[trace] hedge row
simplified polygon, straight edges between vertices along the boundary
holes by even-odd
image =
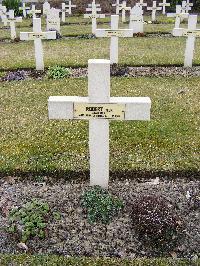
[[[49,255],[28,256],[30,255],[0,255],[0,266],[6,266],[11,265],[16,266],[20,265],[21,266],[60,266],[99,266],[200,266],[200,260],[192,261],[184,259],[169,259],[165,258],[153,259],[143,259],[125,260],[119,259],[97,258],[80,258],[66,257]]]

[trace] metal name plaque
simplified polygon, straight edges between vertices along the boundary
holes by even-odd
[[[123,30],[105,30],[105,37],[125,37],[125,34]]]
[[[185,29],[183,32],[183,36],[193,36],[200,37],[200,30],[189,30]]]
[[[42,39],[46,39],[46,37],[44,33],[28,33],[28,36],[29,40],[34,40],[38,38]]]
[[[125,104],[114,104],[110,103],[106,104],[102,104],[82,103],[74,103],[74,119],[83,119],[87,120],[92,119],[100,119],[119,120],[124,120],[125,118]]]

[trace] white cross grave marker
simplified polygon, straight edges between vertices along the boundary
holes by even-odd
[[[110,58],[111,64],[118,63],[118,38],[121,37],[133,37],[133,30],[131,29],[119,29],[119,16],[117,15],[112,15],[111,18],[111,29],[97,29],[96,32],[96,37],[109,37],[111,38],[110,47]]]
[[[68,0],[68,3],[66,5],[68,11],[67,11],[70,16],[72,13],[72,8],[75,8],[76,6],[77,5],[73,5],[71,0]]]
[[[167,17],[173,17],[177,18],[175,20],[175,28],[179,28],[180,26],[181,20],[186,19],[184,18],[188,18],[189,14],[187,13],[182,13],[182,9],[181,5],[176,5],[176,13],[167,13]]]
[[[163,13],[165,16],[166,12],[166,7],[170,6],[170,3],[167,3],[167,0],[163,0],[163,2],[158,4],[160,5],[158,6],[161,6],[163,10],[162,14]]]
[[[92,11],[92,13],[90,14],[84,14],[84,18],[91,18],[92,20],[92,33],[95,34],[96,32],[97,24],[96,20],[98,19],[96,18],[105,18],[105,14],[99,14],[96,12],[101,11],[101,8],[97,7],[97,4],[96,6],[95,1],[93,1],[91,5],[91,7],[87,8],[86,7],[86,11]]]
[[[142,6],[137,5],[135,6],[131,9],[130,16],[129,30],[130,29],[134,30],[133,31],[133,33],[143,33],[144,31],[143,22],[144,24],[143,17],[143,13]]]
[[[122,13],[122,22],[125,22],[126,20],[126,11],[130,11],[131,9],[131,7],[127,7],[126,5],[126,1],[123,1],[122,4],[119,5],[119,11],[123,12]]]
[[[47,2],[44,2],[43,7],[43,15],[47,16],[47,14],[48,14],[50,10],[50,6],[49,2],[45,1]]]
[[[116,7],[116,15],[119,15],[119,7],[120,3],[119,2],[121,1],[117,0],[116,1],[116,3],[111,5],[114,7]]]
[[[35,9],[35,5],[32,5],[31,9],[27,11],[28,16],[29,15],[32,15],[32,18],[36,18],[36,14],[41,14],[41,10],[37,10]]]
[[[55,30],[60,33],[60,19],[59,14],[61,10],[59,9],[51,8],[48,14],[47,15],[47,20],[46,18],[47,24],[47,31],[51,30]]]
[[[190,3],[190,0],[187,0],[186,3],[186,13],[188,13],[191,9],[192,6],[193,8],[193,3]]]
[[[153,1],[153,6],[151,7],[147,7],[147,10],[151,10],[152,12],[152,21],[156,21],[156,13],[158,10],[162,10],[162,7],[157,7],[156,2],[157,1]]]
[[[66,9],[66,4],[64,3],[62,3],[62,7],[61,11],[62,13],[62,17],[61,18],[62,22],[65,22],[66,13],[68,13],[68,9]]]
[[[27,10],[30,10],[30,7],[28,7],[27,8],[26,3],[22,3],[22,7],[18,7],[20,8],[18,9],[23,11],[23,17],[26,18],[27,14]]]
[[[150,117],[151,101],[149,97],[110,97],[110,61],[101,59],[88,60],[88,97],[68,96],[51,96],[48,100],[48,111],[49,119],[66,120],[89,120],[89,140],[90,162],[90,186],[98,185],[104,188],[108,188],[109,178],[109,120],[135,120],[149,121]]]
[[[6,6],[0,5],[0,17],[2,21],[4,24],[4,26],[7,26],[7,19],[6,21],[7,17],[7,10]]]
[[[3,18],[3,22],[10,23],[11,37],[12,41],[13,40],[16,38],[16,34],[15,23],[22,22],[22,17],[14,17],[14,10],[9,10],[8,15],[8,19],[7,17]]]
[[[174,28],[173,32],[173,36],[186,36],[187,38],[185,53],[184,66],[185,67],[192,67],[192,63],[194,54],[195,46],[195,41],[196,37],[200,37],[200,29],[197,29],[197,15],[189,15],[188,20],[188,29],[182,28]]]
[[[182,1],[182,13],[188,13],[191,9],[191,8],[187,3],[186,1]]]
[[[141,0],[137,3],[136,4],[137,6],[141,6],[143,8],[145,6],[147,6],[147,3],[144,3],[144,0]]]
[[[34,40],[35,53],[36,69],[36,70],[40,70],[43,71],[44,69],[43,49],[42,44],[42,39],[56,39],[56,31],[42,32],[41,25],[41,19],[39,18],[33,18],[33,32],[20,32],[20,40]]]

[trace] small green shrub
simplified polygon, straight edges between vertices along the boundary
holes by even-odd
[[[21,0],[3,0],[2,4],[9,10],[14,10],[14,12],[16,16],[21,14],[22,13],[19,9],[19,8],[21,5]]]
[[[123,208],[123,202],[119,199],[114,197],[108,193],[108,191],[103,189],[99,186],[94,186],[84,193],[81,200],[81,204],[87,214],[88,222],[91,223],[100,222],[106,225],[110,223],[113,217],[117,214],[119,210]]]
[[[47,203],[39,201],[40,200],[34,199],[32,201],[28,202],[23,206],[20,208],[16,208],[11,211],[9,217],[10,226],[8,230],[11,233],[19,233],[21,236],[21,242],[26,242],[29,238],[33,236],[37,236],[41,238],[45,238],[45,229],[47,225],[47,216],[49,212],[49,207]]]
[[[71,73],[69,69],[61,66],[52,66],[48,68],[48,70],[47,74],[48,78],[53,79],[61,79],[70,75]]]

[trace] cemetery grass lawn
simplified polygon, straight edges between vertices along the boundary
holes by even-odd
[[[199,266],[200,260],[192,262],[190,260],[178,259],[179,260],[173,259],[134,259],[130,260],[126,259],[124,260],[120,259],[98,258],[68,258],[63,256],[49,255],[44,256],[44,255],[33,256],[27,255],[0,255],[1,266],[6,266],[11,264],[24,266],[27,265],[32,266],[41,265],[70,266],[74,265],[83,266],[89,265],[94,266],[132,266],[189,266]]]
[[[120,41],[119,52],[120,50],[119,64],[123,65],[136,66],[155,65],[159,66],[166,65],[183,65],[184,57],[185,38],[174,38],[170,37],[160,38],[150,37],[148,38],[127,38]],[[44,50],[45,66],[56,65],[71,66],[76,67],[83,66],[87,66],[89,58],[109,58],[109,40],[106,38],[101,38],[99,39],[72,39],[52,41],[44,41]],[[24,68],[35,68],[34,55],[34,49],[33,42],[8,43],[0,43],[1,54],[0,66],[0,70]],[[194,60],[194,65],[200,65],[200,49],[196,49]],[[196,45],[200,46],[200,40],[196,40]]]
[[[199,166],[199,159],[198,152],[200,147],[198,131],[199,122],[198,118],[199,102],[200,78],[194,78],[172,77],[168,78],[142,78],[112,78],[111,96],[150,96],[152,103],[151,122],[110,122],[110,169],[114,174],[120,172],[131,173],[135,171],[148,173],[165,171],[173,173],[178,172],[180,176],[189,175],[197,178]],[[54,81],[46,79],[41,81],[35,80],[16,82],[1,82],[0,97],[2,99],[0,127],[1,131],[0,152],[1,150],[0,171],[1,175],[18,174],[45,174],[69,176],[74,173],[83,173],[88,170],[89,153],[88,148],[88,122],[82,121],[48,121],[47,103],[48,97],[54,95],[72,95],[87,96],[87,80],[83,78],[71,78],[62,80]]]

